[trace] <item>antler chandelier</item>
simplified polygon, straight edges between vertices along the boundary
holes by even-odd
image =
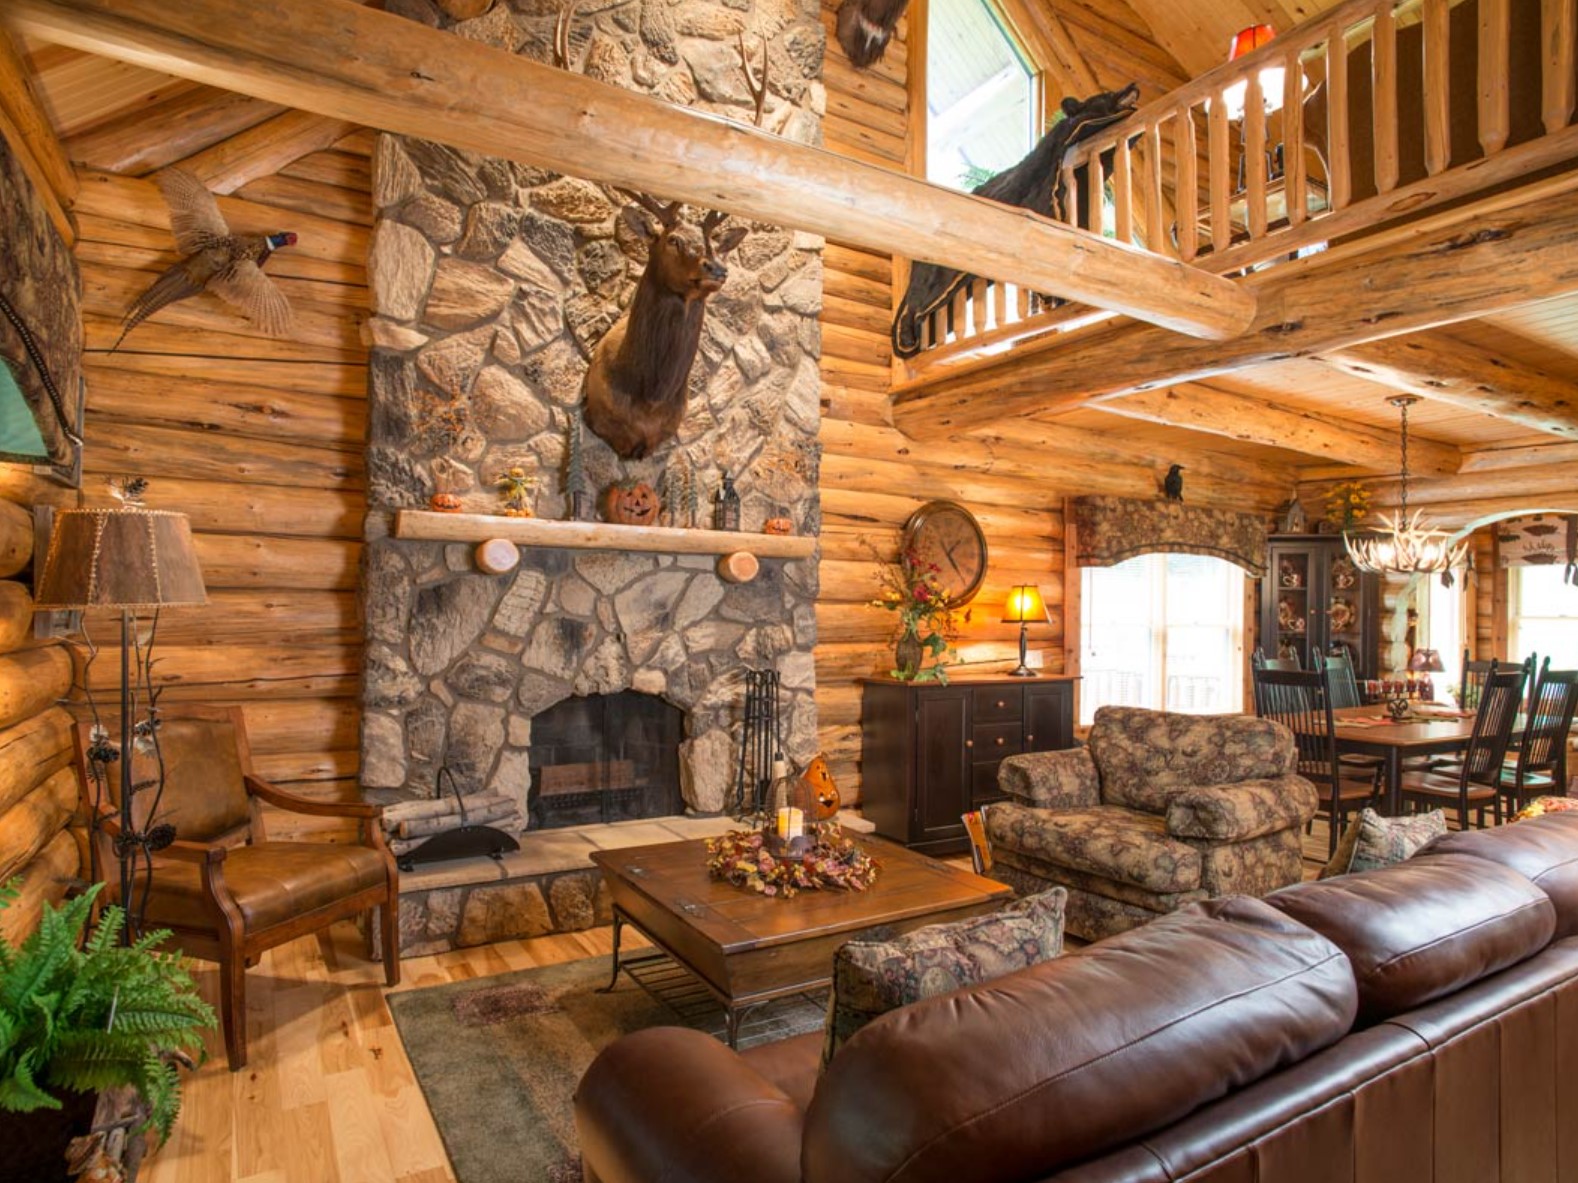
[[[1394,515],[1381,517],[1383,529],[1357,536],[1349,534],[1345,539],[1347,549],[1355,564],[1364,571],[1383,574],[1438,574],[1466,564],[1467,541],[1453,544],[1450,533],[1426,526],[1421,511],[1416,510],[1410,518],[1408,508],[1408,408],[1419,399],[1412,395],[1399,395],[1388,400],[1401,412],[1401,435],[1400,510]]]

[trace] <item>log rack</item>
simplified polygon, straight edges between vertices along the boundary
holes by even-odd
[[[503,540],[530,547],[720,556],[720,576],[732,582],[748,582],[757,572],[751,558],[800,559],[812,556],[817,544],[817,537],[655,526],[638,526],[591,522],[509,517],[471,513],[445,513],[423,510],[398,510],[395,514],[391,536],[402,540],[478,543]]]

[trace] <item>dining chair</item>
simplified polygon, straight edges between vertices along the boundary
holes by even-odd
[[[1498,825],[1502,819],[1500,786],[1503,764],[1523,701],[1523,690],[1528,671],[1526,665],[1502,666],[1492,661],[1482,684],[1469,743],[1456,770],[1431,770],[1405,771],[1400,784],[1402,800],[1409,805],[1426,805],[1432,808],[1448,804],[1456,805],[1460,830],[1469,828],[1469,813],[1472,808],[1478,825],[1483,828],[1486,808],[1491,808]]]
[[[1262,669],[1281,671],[1296,671],[1301,668],[1297,658],[1268,658],[1258,646],[1252,654],[1252,667],[1257,670]]]
[[[1465,647],[1461,673],[1458,706],[1464,711],[1473,710],[1477,708],[1486,677],[1497,664],[1496,659],[1484,660],[1470,660],[1470,650]]]
[[[1345,651],[1323,655],[1318,658],[1317,668],[1323,668],[1327,671],[1333,710],[1362,706],[1363,704],[1351,656]]]
[[[1264,668],[1254,671],[1254,693],[1257,716],[1284,724],[1293,734],[1298,753],[1297,772],[1314,783],[1322,798],[1321,811],[1329,819],[1329,853],[1334,852],[1348,815],[1379,802],[1382,790],[1382,770],[1380,764],[1361,772],[1343,763],[1338,756],[1330,688],[1326,670],[1277,670]]]
[[[1528,798],[1542,794],[1565,795],[1568,777],[1566,760],[1569,736],[1578,706],[1578,670],[1550,671],[1548,656],[1542,666],[1530,703],[1523,732],[1516,746],[1515,756],[1504,763],[1501,771],[1500,788],[1510,798],[1509,807],[1513,813],[1529,802]]]
[[[265,951],[343,920],[366,916],[370,946],[376,909],[387,985],[399,983],[398,874],[380,827],[381,806],[366,803],[310,800],[279,789],[255,775],[240,708],[193,706],[163,712],[157,734],[163,774],[151,755],[140,750],[132,758],[138,779],[162,779],[162,787],[138,797],[139,825],[170,822],[176,839],[148,854],[130,901],[148,930],[169,929],[170,945],[190,957],[219,963],[220,1011],[229,1067],[235,1072],[247,1064],[246,972]],[[109,881],[102,899],[118,904],[117,857],[119,778],[114,771],[119,754],[95,744],[91,722],[84,720],[76,725],[76,753],[86,815],[91,819],[90,864],[92,875]],[[355,824],[356,834],[341,843],[271,840],[265,830],[264,805],[299,815],[344,819]]]

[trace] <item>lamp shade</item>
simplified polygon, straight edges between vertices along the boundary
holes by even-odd
[[[44,609],[81,609],[99,607],[142,609],[206,603],[206,590],[186,515],[136,506],[118,508],[64,510],[57,514],[45,563],[35,591],[35,606]]]
[[[1005,606],[1003,623],[1049,622],[1049,617],[1045,605],[1038,587],[1034,585],[1016,585],[1009,593]]]
[[[1270,24],[1259,24],[1244,28],[1237,33],[1232,40],[1229,60],[1235,60],[1252,52],[1269,43],[1275,36],[1275,29]]]
[[[1444,666],[1438,650],[1424,648],[1415,650],[1409,664],[1409,669],[1414,672],[1444,672]]]

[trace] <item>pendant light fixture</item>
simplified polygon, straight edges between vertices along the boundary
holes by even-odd
[[[1394,515],[1381,517],[1383,529],[1361,535],[1345,535],[1346,547],[1355,564],[1364,571],[1382,574],[1437,574],[1466,564],[1467,540],[1454,544],[1448,532],[1428,527],[1418,509],[1410,517],[1408,507],[1408,408],[1419,400],[1414,395],[1398,395],[1388,401],[1401,412],[1400,510]]]

